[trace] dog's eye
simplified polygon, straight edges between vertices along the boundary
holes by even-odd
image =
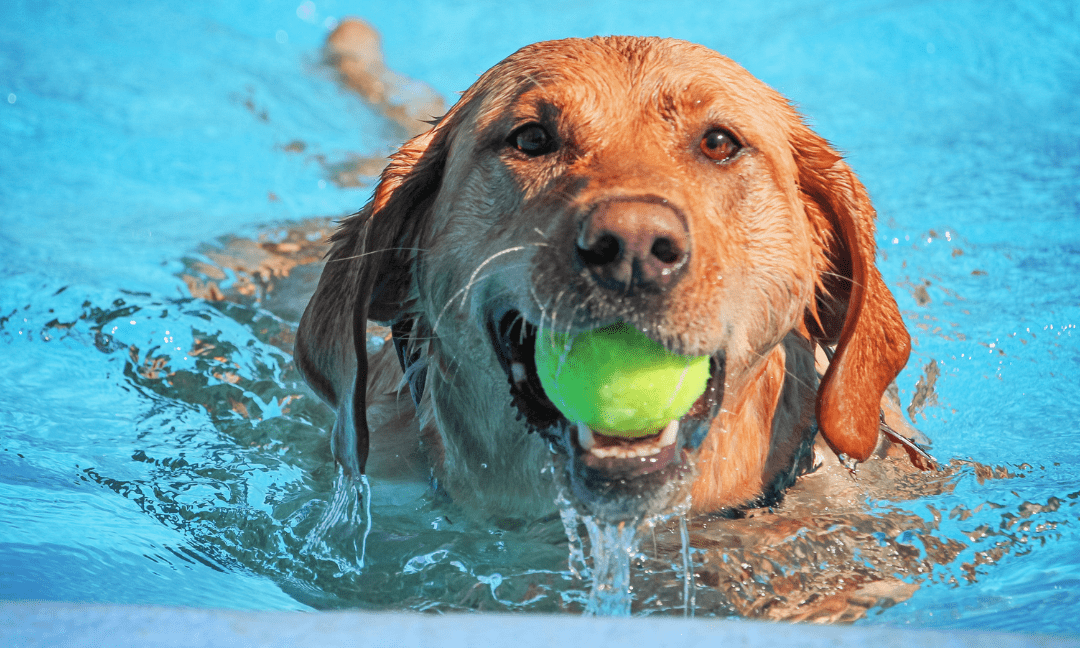
[[[702,139],[700,145],[702,152],[709,158],[718,162],[724,162],[730,160],[741,150],[741,146],[733,135],[725,130],[721,129],[715,129],[706,133]]]
[[[546,130],[538,124],[533,123],[524,125],[511,133],[507,142],[523,153],[530,156],[539,156],[547,154],[554,150],[555,146],[554,140]]]

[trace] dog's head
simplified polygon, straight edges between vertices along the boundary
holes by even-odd
[[[405,364],[423,354],[427,363],[427,385],[450,462],[517,452],[528,431],[539,431],[565,460],[573,493],[584,507],[607,517],[626,518],[663,510],[684,493],[693,477],[694,454],[732,393],[743,390],[769,352],[790,333],[837,350],[816,396],[819,427],[835,451],[866,460],[877,442],[880,396],[908,358],[908,337],[896,306],[874,264],[873,210],[865,190],[838,154],[807,128],[788,102],[732,61],[706,48],[675,40],[615,37],[540,43],[522,49],[484,74],[430,131],[409,141],[392,157],[368,206],[342,228],[297,337],[296,361],[314,388],[339,411],[334,455],[349,471],[361,472],[366,454],[364,332],[367,318],[393,324]],[[547,398],[536,376],[532,345],[539,328],[575,333],[619,321],[632,325],[675,353],[711,356],[707,391],[672,430],[633,442],[594,435],[565,419]],[[414,372],[414,396],[424,389],[423,372]]]

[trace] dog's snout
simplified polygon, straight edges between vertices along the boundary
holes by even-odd
[[[603,287],[621,292],[662,292],[676,283],[687,263],[690,253],[690,234],[685,220],[680,213],[665,203],[640,200],[612,200],[599,204],[583,222],[576,244],[577,259]]]

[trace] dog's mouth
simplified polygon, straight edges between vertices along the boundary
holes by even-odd
[[[489,317],[489,331],[496,353],[508,379],[513,405],[530,431],[540,434],[566,461],[566,471],[571,492],[592,514],[615,520],[636,518],[665,512],[685,497],[694,474],[694,457],[718,411],[723,392],[724,355],[717,354],[709,358],[709,376],[705,390],[686,414],[656,430],[642,430],[629,435],[611,436],[593,429],[581,422],[568,420],[547,396],[540,382],[535,357],[537,327],[516,310],[504,310]]]

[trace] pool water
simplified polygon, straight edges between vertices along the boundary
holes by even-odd
[[[919,586],[906,601],[872,607],[862,623],[1073,633],[1080,608],[1080,288],[1080,13],[1071,2],[678,2],[655,6],[616,0],[591,3],[257,1],[122,4],[5,0],[0,15],[0,598],[263,609],[581,610],[590,593],[568,560],[567,536],[558,517],[495,529],[471,523],[419,484],[373,483],[372,526],[361,567],[362,514],[311,544],[336,480],[325,433],[333,417],[301,382],[287,354],[293,322],[284,310],[194,298],[181,277],[229,236],[274,238],[307,218],[343,216],[365,203],[371,186],[338,187],[328,171],[355,156],[384,157],[398,141],[394,127],[339,85],[321,62],[320,46],[335,18],[361,15],[381,30],[389,66],[453,97],[496,61],[530,41],[598,33],[656,34],[698,41],[730,56],[795,101],[820,133],[846,152],[879,208],[880,265],[913,334],[914,353],[898,383],[904,405],[934,376],[910,411],[942,460],[962,459],[1005,468],[1014,477],[986,480],[972,468],[958,468],[946,489],[872,505],[925,522],[932,532],[880,539],[925,557],[949,545],[951,560],[896,577]],[[634,578],[647,580],[634,612],[683,612],[682,553],[639,558]],[[740,613],[739,606],[709,605],[708,582],[697,584],[698,614]],[[723,556],[697,555],[704,573],[720,574]]]

